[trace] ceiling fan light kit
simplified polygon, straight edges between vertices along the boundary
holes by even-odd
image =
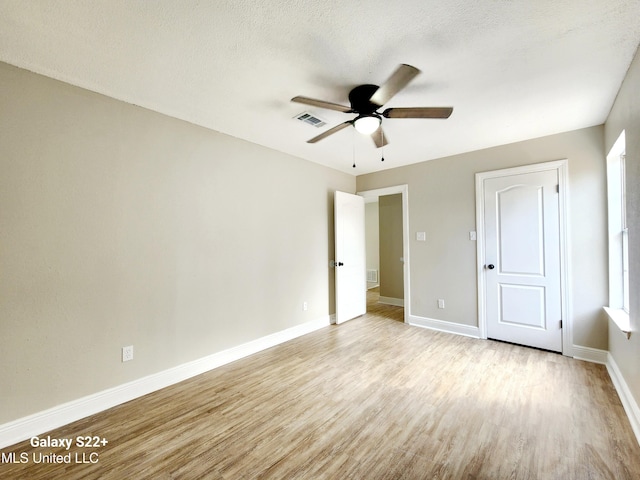
[[[426,107],[388,108],[381,112],[377,111],[396,94],[408,85],[411,80],[421,72],[411,65],[401,64],[387,80],[383,85],[364,84],[357,86],[350,91],[348,96],[351,107],[334,103],[302,96],[295,96],[291,101],[350,114],[357,114],[356,118],[342,123],[307,141],[307,143],[315,143],[351,125],[359,132],[372,138],[377,148],[381,148],[388,143],[387,137],[382,128],[382,118],[404,118],[445,119],[449,117],[453,111],[453,107]]]
[[[360,133],[365,135],[369,135],[375,132],[380,127],[381,123],[381,119],[379,115],[371,114],[373,115],[359,115],[354,121],[354,126],[356,130]]]

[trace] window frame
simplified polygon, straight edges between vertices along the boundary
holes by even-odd
[[[620,197],[621,207],[621,244],[622,276],[623,274],[622,285],[623,292],[622,299],[622,309],[629,315],[629,271],[628,240],[629,232],[627,224],[626,203],[626,148],[620,155],[620,184],[621,193]]]
[[[628,323],[629,304],[628,229],[626,219],[626,193],[625,160],[626,145],[624,130],[618,138],[606,158],[607,174],[608,233],[609,253],[609,307],[607,311],[616,310],[618,316],[622,316]]]

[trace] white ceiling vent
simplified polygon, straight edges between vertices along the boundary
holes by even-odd
[[[326,125],[326,121],[323,120],[312,114],[308,112],[304,112],[294,117],[295,118],[303,122],[318,128]]]

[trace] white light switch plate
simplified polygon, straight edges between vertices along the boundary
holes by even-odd
[[[416,240],[419,241],[426,241],[426,232],[417,232],[416,235]]]

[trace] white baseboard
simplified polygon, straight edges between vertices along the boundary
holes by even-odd
[[[404,307],[404,299],[397,298],[391,297],[379,296],[378,303],[389,305],[396,306]]]
[[[411,325],[417,326],[434,330],[450,333],[466,336],[477,338],[480,338],[479,327],[460,324],[424,317],[409,315],[408,322]]]
[[[249,342],[170,369],[69,402],[13,421],[0,426],[0,449],[9,446],[65,425],[166,387],[269,348],[330,325],[330,317],[326,316]]]
[[[575,359],[582,360],[600,364],[606,365],[608,360],[608,351],[577,345],[573,345],[571,355]],[[565,354],[567,352],[562,352]]]
[[[640,408],[634,398],[612,355],[609,353],[607,357],[606,367],[626,413],[629,419],[633,431],[639,444],[640,444]]]

